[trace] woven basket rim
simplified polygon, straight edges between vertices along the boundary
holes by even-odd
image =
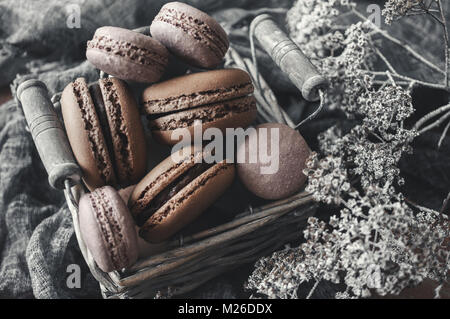
[[[163,288],[167,282],[171,288],[171,277],[190,276],[183,285],[178,283],[179,280],[173,280],[178,288],[173,289],[172,294],[175,295],[189,291],[204,282],[226,270],[233,268],[233,254],[221,255],[216,251],[210,252],[213,248],[221,247],[230,251],[241,258],[234,263],[238,265],[245,261],[251,261],[261,254],[257,247],[265,247],[265,251],[272,251],[281,245],[268,239],[280,239],[280,243],[284,245],[283,234],[274,235],[272,229],[277,223],[291,228],[303,222],[310,216],[314,215],[315,205],[310,194],[304,190],[288,198],[254,208],[251,206],[228,222],[199,232],[183,239],[174,239],[165,243],[167,249],[160,253],[139,260],[132,266],[125,270],[106,273],[99,269],[82,238],[78,220],[78,201],[85,191],[83,186],[79,184],[74,185],[67,183],[64,193],[73,221],[75,233],[82,254],[94,278],[99,282],[103,298],[121,298],[146,297],[153,296],[158,287]],[[256,76],[262,88],[255,87],[255,95],[257,99],[258,113],[262,120],[267,122],[270,109],[266,100],[272,98],[278,112],[283,111],[278,105],[269,86],[252,65],[251,61],[242,57],[230,46],[228,62],[225,67],[235,66],[246,70],[254,80]],[[214,269],[200,269],[195,264],[206,260],[211,265],[215,265]],[[59,102],[61,93],[56,93],[51,100],[56,108],[60,107]],[[238,241],[243,238],[249,239],[249,244],[260,244],[260,246],[250,247],[243,242]],[[148,35],[148,26],[133,30]],[[184,265],[190,265],[192,272],[180,269]],[[285,119],[290,126],[294,125],[288,116],[284,113]],[[295,233],[285,235],[285,239],[291,239],[295,237]],[[216,265],[215,257],[224,264]],[[100,71],[100,78],[105,77],[104,73]]]
[[[178,239],[167,242],[167,250],[155,255],[148,256],[139,260],[132,266],[127,269],[106,273],[99,269],[82,238],[80,231],[78,219],[78,210],[70,198],[67,190],[64,190],[69,209],[72,215],[76,237],[83,256],[95,279],[100,283],[104,295],[113,295],[118,294],[125,298],[128,288],[135,288],[147,280],[154,280],[156,274],[160,273],[163,275],[173,267],[182,265],[190,261],[194,261],[206,253],[210,250],[218,246],[227,244],[247,235],[251,235],[252,231],[260,229],[278,220],[294,211],[298,212],[289,217],[295,220],[304,220],[308,217],[312,216],[315,205],[312,201],[312,196],[308,193],[303,191],[285,199],[254,208],[250,208],[238,215],[231,221],[202,231],[191,236],[187,243],[180,246]],[[77,202],[84,192],[80,185],[74,185],[71,190]],[[267,233],[266,238],[272,237],[273,233]],[[302,210],[297,209],[304,206]]]

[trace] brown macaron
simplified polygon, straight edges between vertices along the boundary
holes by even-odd
[[[245,143],[240,144],[237,151],[237,159],[245,159],[244,163],[238,161],[237,168],[237,172],[240,179],[249,191],[262,198],[273,200],[286,198],[300,191],[304,185],[307,178],[302,171],[306,168],[306,161],[310,154],[310,149],[306,142],[299,132],[286,125],[278,123],[266,123],[258,126],[250,135],[246,137]],[[267,149],[260,149],[266,144]],[[266,154],[271,156],[262,156],[260,154]],[[256,159],[255,163],[250,158]]]
[[[60,101],[64,123],[70,144],[75,157],[83,172],[83,179],[90,190],[106,185],[114,186],[119,185],[125,186],[135,183],[145,174],[146,166],[146,144],[143,130],[136,102],[126,83],[116,78],[109,78],[101,79],[96,83],[88,85],[84,78],[78,78],[64,89]]]
[[[207,14],[187,4],[179,2],[171,2],[165,4],[153,21],[150,27],[151,34],[170,50],[175,55],[189,64],[202,68],[212,69],[218,66],[222,61],[229,47],[229,41],[226,33],[219,23]]]
[[[225,161],[209,164],[202,161],[202,153],[189,147],[181,150],[187,153],[178,159],[173,156],[170,156],[150,171],[136,187],[131,195],[128,205],[136,223],[140,228],[139,235],[147,241],[153,243],[158,243],[166,240],[195,219],[213,203],[231,184],[235,175],[235,166]]]
[[[79,220],[81,235],[86,245],[100,269],[106,272],[117,270],[130,266],[135,263],[138,257],[138,242],[134,222],[126,205],[118,192],[110,186],[106,186],[97,189],[90,193],[84,194],[79,201]]]
[[[250,76],[245,71],[238,69],[223,69],[186,75],[150,86],[143,93],[144,110],[148,115],[150,128],[155,139],[161,143],[172,145],[177,143],[181,140],[180,129],[188,130],[192,137],[194,130],[194,123],[197,119],[202,122],[202,132],[211,127],[218,128],[224,132],[228,128],[246,127],[254,121],[257,113],[255,98],[251,95],[254,89]],[[172,138],[174,132],[178,137]]]
[[[97,29],[92,40],[88,41],[87,46],[86,57],[95,67],[123,80],[152,83],[158,81],[164,73],[168,63],[169,54],[166,48],[158,41],[150,37],[140,33],[122,28],[106,26]]]

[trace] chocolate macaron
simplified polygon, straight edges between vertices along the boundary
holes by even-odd
[[[252,95],[254,88],[250,76],[245,71],[238,69],[224,69],[191,74],[179,77],[150,86],[143,93],[142,99],[145,111],[148,115],[150,128],[155,139],[163,144],[176,144],[181,139],[171,138],[176,129],[188,129],[192,137],[194,130],[194,123],[197,119],[202,122],[202,130],[212,127],[218,128],[225,132],[226,128],[246,127],[252,123],[257,115],[256,102]]]
[[[111,186],[106,186],[97,189],[91,193],[82,196],[79,203],[79,221],[81,236],[101,271],[108,272],[125,268],[134,264],[138,257],[138,250],[137,237],[133,219],[126,205],[118,193]]]
[[[84,78],[78,78],[64,89],[60,101],[64,123],[70,144],[75,157],[83,172],[83,179],[90,190],[106,185],[119,185],[126,186],[137,182],[145,174],[146,166],[146,144],[144,132],[136,102],[126,83],[116,78],[109,78],[101,79],[96,83],[88,85]]]
[[[150,29],[152,36],[168,48],[172,53],[193,66],[204,68],[213,68],[219,65],[222,61],[229,47],[229,41],[226,33],[217,21],[205,13],[193,7],[183,3],[177,2],[171,2],[164,5],[151,24]]]
[[[274,200],[285,198],[301,190],[305,183],[307,178],[302,171],[306,168],[306,161],[310,154],[310,148],[299,132],[286,125],[277,123],[268,123],[257,126],[255,131],[238,147],[237,156],[238,161],[237,168],[238,175],[243,184],[253,193],[261,198]],[[262,145],[267,145],[267,149],[261,150]],[[261,154],[267,154],[267,157],[261,158]],[[255,145],[249,145],[252,140]],[[256,162],[249,159],[256,158]],[[266,139],[266,141],[261,141],[261,139]],[[241,162],[244,158],[246,162]]]
[[[161,242],[167,239],[195,219],[213,203],[232,183],[235,173],[234,165],[225,161],[209,164],[202,161],[202,152],[195,152],[190,146],[186,155],[179,158],[170,156],[150,171],[136,187],[131,195],[128,205],[136,223],[140,227],[139,235],[147,241],[153,243]]]
[[[121,28],[106,26],[96,30],[92,40],[88,41],[86,55],[87,59],[97,68],[109,74],[124,80],[150,83],[158,81],[164,73],[168,63],[169,54],[166,48],[158,41],[150,37],[137,32]]]

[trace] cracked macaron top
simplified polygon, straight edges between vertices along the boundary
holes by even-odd
[[[106,185],[119,185],[126,186],[136,182],[144,175],[146,167],[146,146],[143,128],[141,123],[137,106],[133,96],[124,82],[115,78],[105,78],[88,86],[84,78],[78,78],[64,89],[61,99],[61,106],[65,127],[72,150],[83,172],[83,179],[90,190]]]
[[[252,94],[254,89],[251,78],[247,72],[239,69],[222,69],[186,75],[153,85],[145,90],[142,97],[144,109],[148,116],[150,128],[155,138],[162,143],[173,144],[179,141],[170,139],[172,132],[178,129],[185,128],[189,129],[191,134],[196,120],[201,121],[203,130],[213,126],[224,131],[227,128],[246,127],[256,118],[256,102]]]
[[[192,65],[203,68],[213,68],[219,65],[222,61],[229,47],[229,42],[227,34],[217,21],[205,13],[189,5],[179,2],[171,2],[164,5],[153,21],[150,27],[152,36],[157,39],[171,51],[175,55]]]
[[[86,57],[93,65],[107,73],[115,76],[121,79],[139,82],[155,82],[159,80],[167,67],[169,54],[166,48],[158,41],[153,38],[137,32],[117,27],[106,26],[96,30],[92,40],[88,41],[87,46]]]

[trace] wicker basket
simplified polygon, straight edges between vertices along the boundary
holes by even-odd
[[[276,201],[264,206],[255,208],[251,207],[237,216],[231,221],[186,237],[179,237],[163,244],[159,253],[140,260],[128,269],[106,273],[99,269],[80,235],[78,219],[78,203],[86,188],[80,184],[67,179],[64,182],[64,193],[72,216],[76,236],[82,253],[93,275],[99,283],[104,298],[149,298],[157,296],[175,296],[189,292],[217,275],[239,266],[251,262],[278,249],[290,241],[299,238],[299,229],[304,226],[308,217],[314,215],[315,207],[310,194],[302,192],[284,200]],[[296,127],[294,123],[278,104],[272,91],[257,70],[257,66],[249,59],[244,59],[231,47],[226,58],[226,67],[238,67],[246,70],[251,76],[255,85],[255,96],[257,102],[259,122],[274,122],[280,119],[292,127]],[[55,109],[59,108],[60,93],[52,97],[51,101]],[[148,28],[136,30],[145,33]],[[39,152],[43,152],[36,141]]]
[[[95,263],[80,235],[78,216],[77,202],[83,192],[81,186],[76,186],[64,192],[73,218],[74,228],[81,251],[93,275],[99,281],[103,298],[152,298],[159,294],[165,296],[175,296],[189,292],[217,275],[246,263],[253,262],[259,258],[278,249],[288,242],[299,238],[299,228],[303,226],[307,218],[313,215],[315,209],[315,205],[308,205],[311,201],[311,196],[303,192],[284,200],[271,203],[262,207],[248,209],[230,222],[200,232],[188,237],[175,239],[164,244],[164,252],[140,260],[129,269],[107,273],[102,272]]]

